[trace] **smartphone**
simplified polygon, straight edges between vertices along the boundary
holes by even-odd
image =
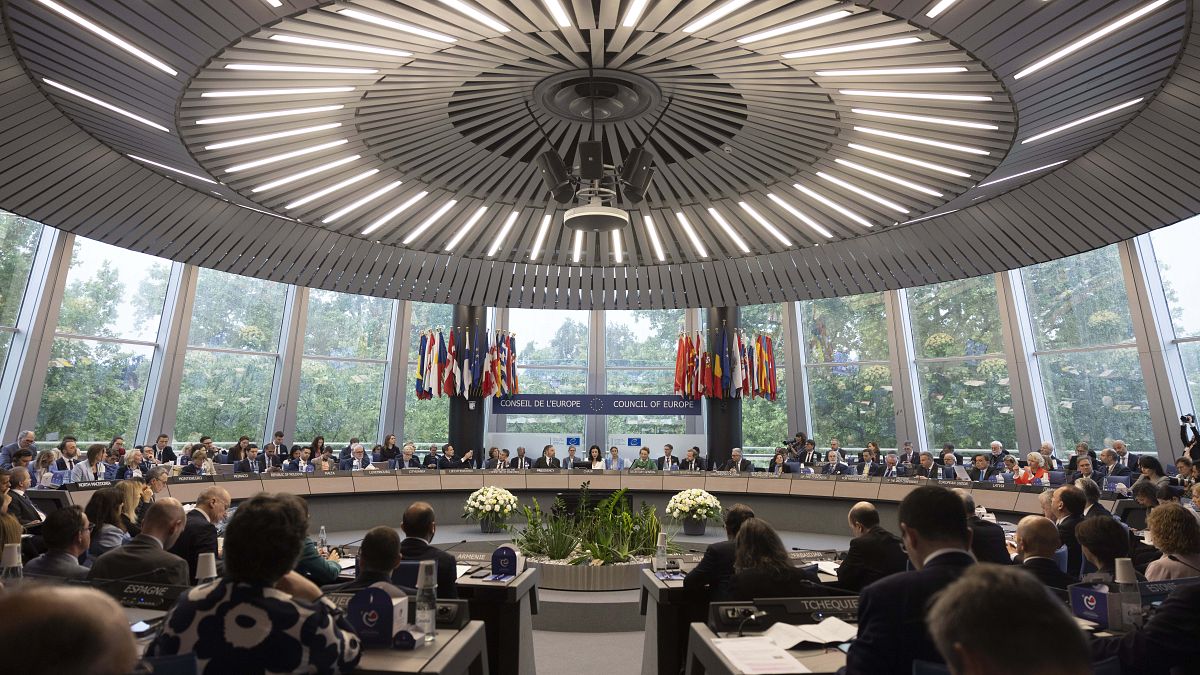
[[[470,575],[470,578],[478,579],[482,579],[492,575],[490,569],[484,568]]]

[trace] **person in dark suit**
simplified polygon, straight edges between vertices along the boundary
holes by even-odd
[[[208,458],[206,451],[201,448],[193,451],[190,457],[190,462],[181,468],[180,475],[205,475],[205,464]]]
[[[822,468],[821,473],[824,475],[846,475],[852,473],[848,465],[840,461],[838,453],[834,449],[827,452],[827,462]]]
[[[190,583],[196,583],[197,562],[201,553],[209,552],[218,554],[218,534],[216,525],[223,521],[231,502],[230,494],[222,487],[212,487],[205,490],[199,495],[195,508],[187,514],[184,528],[175,543],[169,551],[187,562]]]
[[[999,441],[992,441],[990,444],[990,451],[986,456],[990,464],[996,467],[1002,466],[1004,458],[1010,454]]]
[[[560,460],[555,457],[556,450],[553,445],[546,445],[543,450],[541,457],[534,463],[533,468],[538,469],[556,469],[561,468]]]
[[[435,516],[432,506],[425,502],[414,502],[403,514],[401,527],[406,536],[400,543],[401,558],[406,561],[435,560],[437,569],[437,597],[443,599],[457,599],[456,581],[457,577],[455,556],[430,545],[437,529]],[[398,585],[399,580],[393,575],[393,581]]]
[[[1078,574],[1083,562],[1083,555],[1075,532],[1076,528],[1083,519],[1083,513],[1086,506],[1086,497],[1082,490],[1073,486],[1062,486],[1055,490],[1051,504],[1051,508],[1057,519],[1056,524],[1062,544],[1067,547],[1068,559],[1067,574]]]
[[[234,473],[265,473],[268,467],[266,458],[259,454],[257,446],[251,444],[246,449],[243,459],[234,464]]]
[[[1080,478],[1087,478],[1099,484],[1103,482],[1104,478],[1104,474],[1102,466],[1098,466],[1100,461],[1094,461],[1088,457],[1079,457],[1076,462],[1076,469],[1073,473],[1069,474],[1069,480],[1072,482]]]
[[[438,469],[441,467],[442,457],[438,454],[436,446],[431,445],[429,451],[423,459],[422,466],[427,469]]]
[[[684,588],[698,599],[708,603],[729,600],[729,583],[734,573],[734,566],[736,547],[735,540],[738,532],[746,521],[754,518],[755,514],[747,505],[736,504],[725,514],[724,523],[727,540],[709,545],[697,566],[688,573],[683,582]]]
[[[24,575],[30,577],[45,577],[61,579],[85,579],[90,569],[79,564],[79,557],[89,550],[91,542],[91,525],[81,506],[71,505],[57,510],[48,515],[41,531],[47,550],[40,555],[28,561],[24,567]]]
[[[967,470],[968,474],[973,482],[984,482],[992,480],[996,474],[1000,472],[1002,468],[1002,464],[997,464],[993,465],[989,460],[987,454],[978,454],[973,457],[973,466]]]
[[[821,453],[816,447],[815,440],[807,439],[799,455],[799,459],[800,463],[806,465],[819,464],[821,461]]]
[[[1103,471],[1105,476],[1131,476],[1133,472],[1129,466],[1121,462],[1119,457],[1115,451],[1110,448],[1105,448],[1100,453],[1100,467]]]
[[[685,458],[680,464],[679,469],[685,471],[704,471],[705,467],[704,460],[699,455],[698,449],[694,447],[687,450]]]
[[[327,593],[342,592],[352,592],[366,588],[376,583],[385,582],[393,585],[392,576],[401,562],[400,539],[394,528],[378,526],[368,531],[361,543],[357,559],[357,577],[351,581],[323,586],[322,590]],[[416,590],[409,587],[397,586],[409,595],[416,595]]]
[[[31,488],[31,474],[27,468],[20,466],[14,466],[11,471],[9,496],[12,498],[8,508],[8,513],[14,516],[22,526],[28,529],[38,526],[44,521],[45,515],[35,506],[26,493]]]
[[[78,447],[76,438],[72,436],[68,436],[62,439],[57,447],[61,455],[56,462],[56,469],[62,471],[68,471],[72,470],[75,464],[85,460]]]
[[[87,578],[103,580],[132,580],[181,586],[190,585],[191,572],[184,558],[166,551],[175,544],[185,527],[185,515],[179,500],[165,497],[156,501],[150,508],[141,524],[141,532],[130,541],[101,555],[94,562]]]
[[[768,473],[778,475],[791,473],[791,468],[787,465],[786,452],[783,448],[779,448],[774,455],[767,469]]]
[[[516,456],[510,460],[509,468],[514,469],[528,469],[532,467],[533,462],[530,458],[526,456],[526,450],[524,446],[518,446],[516,449]]]
[[[420,460],[415,456],[416,449],[414,445],[410,444],[406,444],[402,449],[400,455],[397,459],[397,468],[422,468]]]
[[[496,457],[488,459],[485,463],[485,469],[488,470],[504,469],[509,467],[509,452],[507,448],[499,450]]]
[[[987,562],[1004,565],[1011,564],[1012,559],[1008,552],[1004,531],[1001,526],[993,522],[989,522],[976,515],[974,498],[969,491],[961,488],[955,488],[954,492],[961,498],[964,510],[968,520],[968,525],[972,533],[971,546],[972,552],[978,562]]]
[[[820,584],[815,572],[810,569],[792,566],[781,539],[771,526],[762,519],[753,518],[743,523],[735,539],[734,573],[730,581],[730,595],[733,600],[747,601],[759,598],[784,597],[809,597],[837,594],[831,589]]]
[[[863,501],[856,504],[850,510],[847,517],[850,530],[856,536],[850,541],[848,553],[838,568],[838,587],[852,591],[858,591],[877,580],[906,570],[908,558],[902,547],[900,538],[880,526],[878,511],[872,503]]]
[[[899,456],[895,453],[889,453],[884,459],[879,471],[878,475],[887,478],[891,478],[904,477],[908,475],[908,469],[899,463]]]
[[[899,464],[915,465],[919,462],[919,454],[914,449],[911,441],[905,441],[901,450],[897,455]]]
[[[1055,559],[1055,553],[1061,544],[1057,529],[1052,521],[1042,516],[1031,515],[1022,518],[1018,525],[1015,537],[1016,549],[1021,559],[1021,567],[1039,579],[1046,586],[1057,589],[1065,589],[1078,580],[1074,577],[1061,571]]]
[[[878,448],[871,441],[860,455],[859,461],[852,471],[854,474],[871,476],[878,475],[877,467],[881,468],[881,462]]]
[[[356,444],[351,448],[350,457],[340,460],[338,470],[360,470],[370,467],[372,463],[370,458],[367,454],[365,448],[360,444]]]
[[[1090,644],[1092,660],[1097,661],[1114,656],[1118,658],[1123,673],[1149,673],[1158,674],[1195,672],[1195,667],[1200,658],[1200,640],[1195,639],[1200,632],[1200,584],[1191,584],[1178,587],[1165,598],[1157,610],[1142,627],[1133,629],[1121,636],[1092,639]]]
[[[1096,516],[1112,517],[1112,513],[1099,502],[1101,495],[1101,491],[1097,482],[1088,478],[1079,478],[1072,482],[1076,487],[1083,491],[1086,501],[1086,505],[1082,515],[1085,518]]]
[[[465,468],[460,458],[456,457],[456,450],[452,444],[445,444],[442,448],[442,456],[439,462],[438,469],[460,469]]]
[[[1130,452],[1123,440],[1114,440],[1112,444],[1112,448],[1116,455],[1118,462],[1126,467],[1135,475],[1139,473],[1138,463],[1141,456]],[[1110,472],[1110,475],[1117,475]]]
[[[143,449],[143,453],[149,461],[155,464],[175,464],[177,457],[169,443],[169,436],[164,433],[160,433],[157,437],[155,444],[147,444]]]
[[[673,446],[670,444],[665,444],[663,448],[663,455],[655,460],[660,471],[667,471],[678,470],[679,460],[673,454]]]
[[[933,455],[928,452],[921,452],[919,465],[914,468],[913,475],[919,478],[942,478],[942,467],[934,463]]]
[[[1078,471],[1078,461],[1085,457],[1091,460],[1095,461],[1097,458],[1095,451],[1091,450],[1086,442],[1079,442],[1076,446],[1075,453],[1069,457],[1066,470],[1069,474]]]
[[[901,536],[914,570],[890,575],[864,588],[859,597],[857,638],[847,652],[846,675],[910,675],[915,660],[942,662],[925,625],[925,609],[932,597],[957,578],[975,561],[969,551],[971,536],[960,497],[943,487],[930,485],[915,488],[901,502],[898,512]]]
[[[753,465],[750,461],[743,458],[741,448],[733,448],[731,451],[731,458],[721,468],[722,471],[740,472],[753,472]]]

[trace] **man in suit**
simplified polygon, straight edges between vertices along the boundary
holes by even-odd
[[[218,534],[216,525],[224,520],[231,502],[230,494],[222,487],[212,487],[203,491],[198,497],[195,508],[187,514],[185,526],[172,547],[167,548],[171,553],[184,559],[187,563],[190,583],[195,583],[198,559],[201,553],[210,552],[215,555],[218,551],[217,540]]]
[[[431,545],[437,528],[435,515],[431,505],[425,502],[414,502],[403,514],[401,528],[406,536],[400,543],[401,558],[406,561],[435,560],[437,569],[437,597],[443,599],[457,599],[456,582],[457,577],[455,556]]]
[[[366,455],[365,449],[360,442],[351,448],[350,456],[340,461],[339,466],[339,470],[361,470],[371,467],[371,460]]]
[[[679,469],[679,459],[673,456],[673,446],[670,444],[665,444],[663,450],[663,456],[657,459],[657,463],[659,471],[671,471]]]
[[[263,463],[268,471],[277,470],[281,470],[287,453],[286,449],[280,451],[280,445],[272,443],[267,443],[263,449]]]
[[[837,450],[832,449],[827,452],[827,462],[822,468],[821,474],[826,475],[846,475],[852,473],[848,465],[840,461],[840,457]]]
[[[934,463],[933,456],[930,452],[921,452],[919,465],[914,468],[913,475],[919,478],[941,478],[943,475],[942,471],[943,467]]]
[[[899,463],[899,456],[894,452],[889,454],[885,457],[883,465],[881,465],[879,475],[886,478],[894,478],[907,476],[907,468]]]
[[[698,456],[696,448],[689,448],[686,452],[685,459],[679,465],[679,470],[690,471],[705,471],[704,460]]]
[[[155,464],[174,464],[177,459],[172,447],[169,444],[169,437],[166,433],[161,433],[157,436],[155,444],[144,446],[144,454],[149,461]]]
[[[1141,628],[1135,628],[1121,636],[1094,639],[1090,644],[1093,662],[1116,656],[1120,662],[1121,672],[1136,673],[1193,673],[1200,658],[1200,642],[1196,638],[1200,633],[1200,583],[1179,586],[1167,596],[1156,611]]]
[[[902,547],[900,538],[880,526],[878,511],[872,503],[863,501],[856,504],[850,510],[847,517],[849,527],[854,536],[850,543],[848,552],[838,569],[838,587],[853,591],[857,591],[880,579],[905,570],[909,560]]]
[[[490,470],[505,469],[509,467],[509,450],[505,448],[498,450],[496,458],[489,458],[485,463],[485,469]]]
[[[1057,529],[1052,521],[1042,516],[1031,515],[1023,518],[1019,521],[1015,537],[1016,550],[1020,558],[1022,568],[1034,575],[1048,587],[1062,589],[1076,582],[1076,578],[1061,571],[1055,559],[1055,553],[1061,544]]]
[[[799,458],[800,464],[809,465],[817,464],[821,462],[821,453],[816,448],[815,440],[808,439],[805,443],[800,453]]]
[[[13,443],[0,447],[0,468],[7,469],[12,468],[12,455],[19,449],[29,450],[32,452],[35,448],[35,443],[36,437],[33,431],[27,430],[19,433],[16,440]]]
[[[1082,520],[1083,513],[1086,507],[1086,498],[1082,490],[1073,486],[1061,486],[1054,491],[1051,503],[1051,509],[1057,519],[1056,524],[1061,542],[1067,547],[1068,560],[1067,567],[1067,573],[1073,575],[1078,574],[1083,562],[1082,550],[1075,533],[1076,528]]]
[[[78,562],[78,557],[87,552],[91,542],[91,525],[81,506],[71,505],[57,510],[48,515],[41,531],[47,550],[24,565],[24,576],[31,576],[78,580],[86,578],[89,570]]]
[[[60,471],[71,471],[76,463],[84,461],[84,459],[78,447],[76,438],[72,436],[66,436],[60,443],[58,447],[61,455],[56,461],[55,468]]]
[[[527,469],[531,468],[533,463],[531,459],[526,456],[526,450],[524,446],[518,446],[516,449],[516,456],[512,458],[509,464],[509,468],[514,469]]]
[[[561,468],[560,460],[555,457],[556,451],[553,445],[546,445],[543,450],[541,457],[534,463],[533,468],[538,469],[556,469]]]
[[[1009,455],[1008,451],[1004,449],[1003,445],[998,441],[992,441],[990,444],[990,451],[987,456],[989,463],[996,467],[1002,467],[1004,458]]]
[[[722,471],[742,472],[753,472],[753,465],[749,460],[743,459],[741,448],[733,448],[731,451],[731,458],[721,468]]]
[[[38,509],[28,497],[25,492],[31,488],[31,474],[26,468],[19,466],[14,466],[11,470],[9,495],[12,499],[8,510],[9,514],[14,516],[26,530],[39,526],[45,519],[45,514]]]
[[[919,454],[914,450],[912,441],[905,441],[902,449],[900,453],[898,453],[898,462],[901,464],[913,465],[919,463]]]
[[[1112,517],[1112,513],[1103,505],[1098,502],[1101,496],[1100,486],[1094,481],[1087,478],[1078,478],[1072,483],[1084,493],[1086,504],[1082,516],[1086,518],[1097,516]]]
[[[1099,467],[1094,467],[1093,461],[1088,457],[1079,457],[1076,462],[1076,471],[1069,477],[1072,482],[1081,478],[1087,478],[1099,484],[1103,482],[1104,478],[1103,470]]]
[[[995,465],[990,462],[989,455],[983,454],[978,454],[973,457],[973,466],[967,470],[972,481],[979,482],[984,482],[992,480],[996,474],[1002,470],[1002,465]]]
[[[940,657],[925,627],[925,609],[931,597],[960,576],[974,561],[970,551],[971,534],[960,498],[941,486],[922,486],[911,491],[900,504],[898,514],[901,537],[914,570],[890,575],[864,588],[859,597],[857,640],[851,643],[847,656],[846,675],[910,675],[914,660],[941,662]]]
[[[736,536],[743,523],[756,516],[748,506],[741,504],[734,504],[725,515],[724,523],[727,539],[721,542],[710,544],[705,551],[701,560],[694,569],[687,574],[682,585],[695,599],[707,603],[728,600],[729,583],[734,573],[735,545]]]
[[[263,450],[264,454],[269,460],[274,456],[285,457],[288,453],[288,447],[284,442],[284,435],[282,431],[276,431],[273,435],[272,440],[264,445]],[[272,464],[272,466],[278,467],[280,464]]]
[[[462,469],[464,466],[460,458],[456,457],[456,450],[452,444],[447,444],[442,447],[442,457],[437,468],[444,469]]]
[[[1116,452],[1110,448],[1105,448],[1099,454],[1099,459],[1101,466],[1097,468],[1102,471],[1106,477],[1111,476],[1131,476],[1133,472],[1128,465],[1122,463]]]
[[[381,582],[385,582],[393,585],[392,577],[401,561],[400,538],[392,527],[378,526],[368,531],[361,543],[357,559],[357,577],[352,581],[323,586],[322,590],[327,593],[342,592],[353,592]],[[414,588],[399,586],[401,590],[410,595],[417,594]]]
[[[441,468],[442,460],[442,456],[438,454],[436,446],[431,445],[430,450],[425,457],[423,461],[422,466],[427,469],[437,469]],[[443,446],[443,453],[446,447],[452,447],[447,444]]]
[[[265,473],[268,467],[266,459],[260,455],[257,446],[251,444],[246,450],[244,458],[234,464],[234,473]]]
[[[87,578],[105,580],[133,580],[182,586],[188,585],[191,577],[187,562],[180,557],[167,551],[177,541],[185,526],[185,515],[179,500],[167,497],[158,500],[150,508],[141,524],[141,532],[128,542],[103,554],[95,560]]]
[[[969,491],[961,488],[956,488],[952,490],[960,497],[972,533],[971,550],[978,562],[986,562],[1005,565],[1011,564],[1012,559],[1008,552],[1004,531],[1000,525],[985,520],[976,515],[974,498]]]
[[[1129,452],[1128,448],[1123,440],[1114,440],[1112,444],[1112,448],[1117,457],[1117,462],[1129,469],[1131,473],[1136,475],[1138,472],[1138,461],[1140,456]],[[1121,475],[1111,473],[1108,475]]]

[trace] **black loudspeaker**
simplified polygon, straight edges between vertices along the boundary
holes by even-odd
[[[627,156],[619,174],[619,181],[621,185],[623,194],[628,201],[635,204],[643,200],[655,170],[652,166],[654,159],[653,154],[641,147],[635,147]]]
[[[579,167],[579,174],[582,180],[601,180],[604,174],[603,159],[603,144],[599,141],[581,141],[578,145]]]
[[[536,161],[542,178],[553,199],[560,203],[569,203],[573,202],[575,195],[574,187],[571,183],[570,175],[561,157],[551,150],[547,150],[536,157]]]

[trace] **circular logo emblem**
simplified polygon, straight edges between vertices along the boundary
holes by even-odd
[[[362,618],[363,624],[368,627],[374,627],[379,619],[379,613],[375,610],[370,610],[363,613]]]
[[[1090,610],[1094,610],[1097,605],[1097,598],[1093,595],[1084,595],[1083,598],[1083,604],[1086,609]]]

